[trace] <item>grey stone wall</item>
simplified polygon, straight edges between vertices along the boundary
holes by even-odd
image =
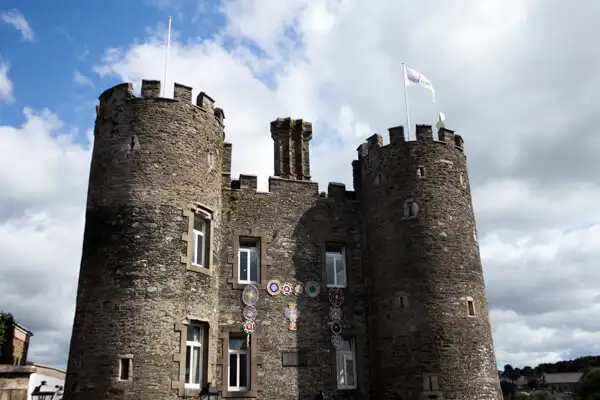
[[[214,348],[209,354],[215,364],[217,340],[217,296],[218,274],[206,274],[189,271],[181,258],[187,254],[186,243],[182,239],[188,231],[185,211],[200,202],[215,212],[214,229],[219,232],[222,179],[220,157],[223,145],[223,125],[214,117],[211,105],[199,107],[191,103],[191,89],[181,85],[175,87],[175,99],[158,99],[159,82],[143,81],[142,89],[143,98],[133,98],[131,84],[118,85],[100,95],[90,175],[83,250],[65,393],[67,399],[177,399],[180,379],[179,363],[174,362],[180,355],[180,334],[174,327],[190,316],[209,322],[211,329],[210,342]],[[119,357],[132,357],[132,380],[118,381]],[[213,244],[215,255],[221,250],[218,235]]]
[[[440,142],[433,140],[431,126],[417,126],[417,142],[404,142],[402,129],[390,129],[390,145],[382,147],[382,137],[376,134],[359,148],[359,161],[355,181],[360,182],[359,198],[366,244],[364,269],[369,272],[369,291],[372,309],[370,340],[374,358],[374,367],[371,371],[375,399],[409,400],[424,398],[474,400],[498,400],[502,398],[497,375],[482,271],[467,173],[466,158],[462,149],[455,147],[463,142],[450,131],[441,130]],[[407,199],[413,199],[419,208],[415,217],[406,217],[405,212]],[[471,298],[475,309],[475,316],[469,316],[468,302]],[[429,373],[434,382],[429,386]]]
[[[236,233],[251,236],[262,236],[265,248],[267,271],[261,282],[260,298],[257,304],[256,333],[251,342],[258,347],[257,373],[258,399],[311,399],[319,391],[336,392],[335,351],[332,345],[328,314],[330,305],[324,279],[324,246],[327,241],[343,243],[347,248],[348,286],[345,290],[344,317],[344,332],[355,337],[357,349],[359,389],[336,393],[353,399],[368,398],[368,357],[365,310],[367,301],[363,288],[360,239],[356,202],[342,185],[331,185],[327,198],[318,195],[316,183],[275,178],[269,180],[269,193],[256,192],[255,187],[237,190],[225,189],[223,194],[222,251],[220,262],[219,311],[221,328],[234,330],[242,324],[241,288],[237,289],[231,281],[236,256],[235,247]],[[263,287],[271,279],[293,283],[311,280],[322,282],[321,295],[316,299],[292,296],[270,296]],[[285,367],[282,363],[282,351],[306,350],[310,365],[302,367]],[[297,302],[300,315],[296,332],[287,328],[284,310],[291,299]],[[226,377],[226,368],[218,366],[219,383]]]

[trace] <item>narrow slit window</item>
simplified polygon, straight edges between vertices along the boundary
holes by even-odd
[[[420,178],[425,177],[425,168],[423,167],[418,167],[417,170],[417,176]]]
[[[468,300],[467,303],[468,308],[468,312],[469,316],[475,316],[475,309],[473,300]]]
[[[119,372],[119,379],[122,380],[129,380],[130,377],[130,373],[131,359],[127,358],[122,358],[120,359]]]
[[[407,199],[404,204],[404,213],[405,217],[416,217],[416,216],[418,212],[418,206],[416,202],[411,198],[412,199]]]

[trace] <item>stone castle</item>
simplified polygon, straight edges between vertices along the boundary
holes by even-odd
[[[390,143],[384,146],[381,135],[373,135],[358,148],[358,159],[353,162],[354,192],[339,183],[329,183],[327,193],[319,194],[317,183],[311,181],[309,155],[312,125],[305,121],[279,118],[270,124],[275,164],[268,192],[257,192],[257,176],[243,175],[231,180],[232,144],[225,142],[224,113],[206,93],[200,93],[193,105],[191,88],[175,83],[173,98],[161,98],[159,81],[142,81],[140,97],[134,96],[131,83],[114,86],[98,98],[81,265],[64,400],[136,399],[141,400],[208,398],[206,392],[217,392],[220,399],[290,399],[501,400],[463,142],[454,132],[441,127],[435,140],[431,126],[416,125],[416,141],[405,141],[403,127],[390,128]]]

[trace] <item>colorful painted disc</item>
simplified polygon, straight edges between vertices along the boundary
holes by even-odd
[[[341,306],[344,302],[344,295],[343,291],[339,288],[331,288],[329,291],[329,298],[331,305],[338,307],[342,307]]]
[[[339,335],[335,335],[334,333],[331,338],[333,347],[336,349],[341,349],[343,346],[343,340],[341,336]]]
[[[321,289],[319,282],[313,281],[308,281],[305,286],[305,291],[307,296],[313,298],[317,297],[320,293]]]
[[[304,285],[301,283],[296,283],[296,285],[294,287],[294,294],[297,296],[301,296],[304,292]]]
[[[332,322],[331,325],[331,330],[334,335],[340,335],[342,331],[342,326],[340,322]]]
[[[253,321],[245,321],[243,325],[243,329],[245,333],[250,334],[254,333],[255,329],[255,325]]]
[[[257,287],[253,285],[247,285],[244,289],[242,295],[242,302],[246,305],[250,306],[254,306],[257,302],[259,295],[259,293]]]
[[[268,282],[267,287],[267,292],[271,295],[275,296],[280,294],[281,292],[281,283],[277,280],[272,280]]]
[[[342,312],[342,308],[333,306],[329,308],[329,316],[330,320],[336,322],[341,320],[342,318],[343,313]]]
[[[286,282],[282,284],[282,289],[281,291],[283,295],[288,296],[292,294],[293,292],[293,287],[291,283],[287,282]]]
[[[253,306],[246,306],[243,310],[243,316],[245,320],[250,321],[254,321],[256,317],[257,313],[257,311],[255,307]]]

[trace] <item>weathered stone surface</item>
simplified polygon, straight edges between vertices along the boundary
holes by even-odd
[[[209,325],[207,363],[203,381],[216,385],[222,398],[311,399],[321,390],[340,399],[430,399],[501,400],[465,160],[461,141],[450,131],[441,131],[442,142],[433,140],[430,127],[417,127],[417,142],[405,142],[401,127],[390,129],[391,144],[383,147],[381,137],[375,135],[359,148],[359,159],[352,163],[356,193],[334,182],[319,196],[317,184],[310,181],[309,142],[312,136],[311,124],[301,120],[278,119],[271,124],[275,148],[275,176],[269,179],[269,193],[257,192],[256,176],[244,175],[231,181],[232,145],[224,142],[223,113],[213,113],[213,100],[201,93],[196,105],[191,104],[191,89],[178,84],[175,99],[159,99],[160,83],[146,80],[142,88],[143,98],[133,98],[130,84],[116,86],[100,96],[90,179],[82,260],[65,395],[69,400],[131,399],[166,400],[199,393],[182,389],[185,358],[185,323],[201,321]],[[250,391],[238,393],[227,390],[228,345],[231,335],[242,335],[243,285],[237,281],[239,238],[260,240],[261,269],[255,333],[250,338]],[[336,389],[335,351],[331,341],[328,289],[325,284],[325,247],[327,242],[345,245],[348,287],[344,289],[343,333],[355,339],[358,387],[352,391]],[[212,212],[212,264],[206,269],[190,266],[190,235],[195,213]],[[293,283],[322,282],[319,298],[267,295],[266,286],[270,279]],[[295,299],[300,315],[296,331],[288,329],[284,311],[290,301]],[[131,379],[118,380],[119,358],[131,358]],[[409,198],[415,201],[416,217],[405,218]],[[435,388],[424,387],[429,373]],[[469,300],[474,305],[475,316],[469,316]]]

